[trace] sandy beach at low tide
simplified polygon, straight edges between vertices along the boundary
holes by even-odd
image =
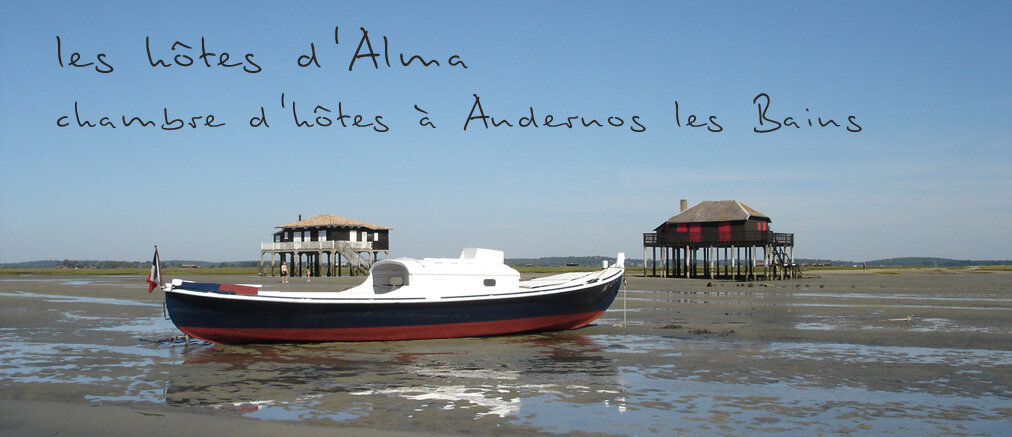
[[[936,269],[813,272],[798,280],[743,283],[717,280],[644,278],[630,268],[624,289],[604,317],[582,330],[474,339],[227,347],[172,341],[172,325],[162,319],[161,292],[147,293],[143,278],[94,276],[0,276],[0,357],[0,433],[7,435],[178,435],[182,433],[254,435],[314,435],[338,432],[355,435],[576,433],[581,434],[816,433],[885,432],[998,434],[1012,418],[1012,272]],[[276,277],[194,276],[194,280],[261,284],[270,289],[339,289],[359,283],[362,278],[297,278],[285,286]]]

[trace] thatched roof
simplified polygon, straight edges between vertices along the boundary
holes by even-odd
[[[718,201],[703,201],[668,219],[666,223],[695,223],[712,222],[743,221],[751,218],[772,221],[769,217],[742,203],[736,200],[722,200]]]
[[[306,219],[282,225],[276,226],[276,228],[297,228],[330,227],[361,227],[376,230],[389,230],[393,228],[366,223],[331,214],[323,214]]]

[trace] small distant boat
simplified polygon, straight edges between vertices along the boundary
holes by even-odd
[[[522,281],[518,272],[505,264],[503,251],[468,247],[459,258],[392,259],[375,262],[363,284],[341,291],[266,291],[259,285],[199,283],[175,279],[164,287],[167,310],[171,319],[180,330],[192,337],[219,344],[350,341],[381,341],[485,336],[537,331],[567,330],[583,327],[599,317],[612,303],[620,287],[624,271],[624,254],[620,253],[615,264],[594,272],[575,272]]]

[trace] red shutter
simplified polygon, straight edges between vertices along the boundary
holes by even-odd
[[[730,222],[723,222],[718,224],[718,230],[719,240],[723,242],[724,241],[731,241],[731,237]]]
[[[689,226],[690,242],[701,242],[701,225],[697,224],[694,224]]]

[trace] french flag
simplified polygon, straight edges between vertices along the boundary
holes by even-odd
[[[151,268],[150,272],[146,280],[149,286],[149,294],[157,287],[161,284],[160,260],[158,252],[157,246],[155,246],[155,250]]]

